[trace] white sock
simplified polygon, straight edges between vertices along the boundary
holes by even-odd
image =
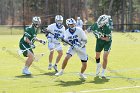
[[[64,69],[61,69],[61,72],[64,72]]]
[[[84,74],[82,73],[80,72],[80,74]]]
[[[52,65],[52,62],[49,62],[49,65]]]
[[[107,69],[102,69],[102,71],[101,75],[104,76],[105,74],[105,70]]]
[[[102,65],[100,63],[96,63],[98,67],[100,65]]]

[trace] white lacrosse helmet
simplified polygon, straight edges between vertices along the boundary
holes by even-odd
[[[32,18],[32,22],[35,27],[39,27],[39,26],[41,23],[41,18],[36,16]]]
[[[66,20],[66,25],[68,26],[72,24],[74,24],[75,26],[76,22],[73,18],[70,18]]]
[[[101,15],[98,19],[96,23],[97,23],[98,27],[103,27],[104,25],[109,23],[109,20],[110,16],[103,14],[105,15]]]
[[[66,20],[66,24],[71,30],[75,31],[76,27],[76,21],[72,18],[70,18]]]
[[[64,18],[60,15],[56,15],[55,17],[55,21],[58,27],[62,27],[63,19]]]
[[[78,17],[77,16],[77,20],[80,20],[82,18]]]

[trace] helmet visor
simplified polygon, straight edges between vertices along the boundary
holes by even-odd
[[[56,23],[61,24],[63,23],[63,20],[57,20]]]

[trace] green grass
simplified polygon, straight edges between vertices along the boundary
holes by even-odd
[[[38,43],[36,43],[37,46],[35,50],[34,49],[35,53],[40,53],[44,52],[46,54],[38,61],[40,62],[34,62],[32,67],[30,69],[34,75],[30,76],[25,76],[21,74],[22,69],[24,65],[24,60],[27,59],[21,56],[18,56],[16,52],[18,48],[18,44],[19,40],[22,36],[23,35],[0,35],[0,69],[0,93],[127,93],[139,93],[140,89],[140,73],[139,75],[140,67],[140,33],[113,33],[113,40],[112,49],[110,55],[109,54],[108,70],[106,74],[108,77],[108,79],[104,80],[100,78],[94,76],[96,67],[95,60],[90,59],[89,57],[88,66],[86,72],[88,78],[85,81],[80,79],[77,73],[80,71],[81,64],[79,59],[77,55],[74,55],[70,60],[65,70],[64,76],[56,77],[53,75],[55,74],[54,70],[48,71],[47,69],[48,63],[48,59],[49,49],[48,51],[47,46],[48,45],[44,46]],[[95,47],[95,39],[93,35],[91,34],[86,34],[88,35],[88,39],[87,50],[88,55],[94,59],[95,55],[94,49]],[[58,64],[59,69],[60,69],[62,61],[63,61],[67,47],[64,47],[64,55],[60,62],[59,66]],[[37,36],[45,39],[45,35],[41,34]],[[56,51],[54,57],[56,57]]]

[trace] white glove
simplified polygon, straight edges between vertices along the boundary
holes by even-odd
[[[77,42],[72,46],[77,50],[81,49],[81,44],[78,42]]]
[[[81,51],[82,48],[76,45],[75,44],[74,48],[77,52]]]
[[[46,43],[46,41],[44,40],[40,40],[40,44],[41,42],[44,46]]]
[[[29,44],[32,50],[33,49],[35,48],[35,45],[33,44]]]
[[[52,42],[52,38],[48,38],[48,42]]]

